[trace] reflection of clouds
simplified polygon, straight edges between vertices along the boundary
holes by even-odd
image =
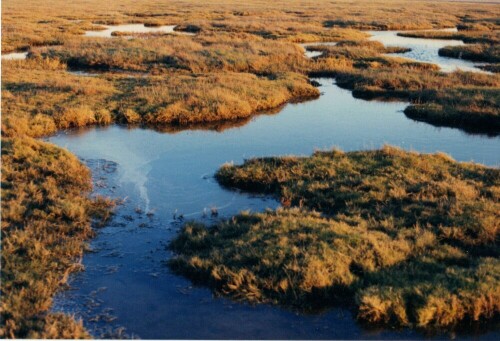
[[[147,213],[150,209],[150,200],[146,184],[148,180],[148,175],[151,169],[151,167],[148,160],[141,160],[137,158],[134,160],[138,163],[127,162],[127,164],[123,164],[123,174],[120,181],[134,184],[139,194],[140,199],[141,199],[145,206],[144,209]]]
[[[150,210],[150,198],[147,186],[149,178],[149,174],[152,169],[151,163],[158,158],[161,153],[161,148],[148,148],[147,144],[138,143],[132,139],[117,139],[109,139],[106,151],[120,166],[120,175],[119,182],[133,184],[136,189],[144,209],[146,212]]]
[[[158,158],[161,153],[168,149],[168,146],[155,145],[156,148],[150,148],[149,143],[142,143],[147,140],[144,131],[137,131],[140,135],[135,139],[127,134],[123,135],[124,130],[114,127],[109,128],[101,128],[89,130],[86,134],[80,134],[76,131],[74,135],[60,135],[70,139],[65,142],[71,151],[83,157],[94,157],[97,155],[104,159],[118,163],[118,181],[125,184],[132,184],[135,188],[141,202],[140,204],[146,212],[150,210],[150,197],[147,186],[149,178],[149,174],[152,169],[151,163]],[[90,142],[84,143],[78,143],[79,138],[84,138]]]

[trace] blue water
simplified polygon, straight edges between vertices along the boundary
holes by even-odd
[[[382,42],[384,45],[392,47],[394,46],[410,48],[411,51],[400,54],[390,54],[390,56],[402,57],[422,62],[432,63],[438,65],[443,72],[452,72],[458,70],[485,73],[490,73],[478,67],[480,64],[466,60],[439,56],[439,49],[446,46],[460,46],[465,44],[462,40],[450,39],[430,39],[406,37],[398,36],[399,31],[367,31],[372,36],[368,39]],[[431,30],[434,31],[441,31],[456,32],[456,29],[446,29],[442,30]]]
[[[241,339],[416,339],[424,336],[413,331],[367,330],[355,322],[350,311],[338,308],[316,315],[298,314],[278,307],[266,305],[251,306],[221,298],[214,298],[208,289],[193,286],[190,281],[171,273],[165,263],[172,255],[166,246],[184,222],[178,218],[199,220],[209,224],[221,218],[226,218],[243,210],[261,211],[279,205],[274,199],[222,189],[213,178],[214,172],[225,162],[241,163],[246,158],[286,154],[309,155],[316,149],[339,147],[345,151],[376,148],[386,144],[423,152],[443,151],[460,161],[474,161],[493,166],[500,166],[500,138],[466,134],[458,129],[438,128],[406,118],[402,111],[407,104],[402,102],[371,102],[353,98],[350,92],[337,87],[331,79],[320,79],[322,95],[318,100],[288,105],[278,114],[256,116],[247,123],[216,130],[198,129],[164,133],[149,129],[115,126],[62,133],[48,140],[67,148],[88,163],[98,184],[95,193],[127,199],[117,210],[117,215],[109,226],[101,230],[91,244],[94,251],[86,254],[83,261],[87,271],[71,276],[72,289],[57,296],[53,309],[74,313],[95,336],[137,336],[142,338]],[[500,339],[500,334],[494,330],[462,335],[458,338]],[[211,208],[217,208],[218,217],[211,217]]]

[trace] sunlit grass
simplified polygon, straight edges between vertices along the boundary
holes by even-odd
[[[270,302],[307,310],[326,308],[345,303],[355,304],[359,319],[369,322],[420,328],[452,328],[467,321],[484,321],[497,316],[500,311],[499,299],[500,271],[498,240],[498,224],[500,171],[473,164],[458,163],[444,154],[425,155],[387,147],[377,151],[344,153],[339,151],[318,152],[307,158],[290,157],[250,159],[241,166],[225,165],[217,172],[217,179],[225,186],[271,194],[279,198],[285,208],[258,214],[244,213],[210,228],[189,222],[170,246],[179,255],[170,262],[173,269],[193,279],[211,285],[218,293],[253,302]]]
[[[498,6],[489,4],[412,2],[410,7],[406,1],[322,1],[315,6],[300,1],[204,2],[189,0],[174,3],[157,0],[96,1],[75,2],[53,0],[49,7],[44,2],[4,0],[2,4],[2,52],[30,51],[26,61],[2,61],[2,317],[3,337],[68,338],[88,336],[81,325],[68,316],[48,313],[52,296],[70,272],[80,268],[74,259],[83,251],[83,240],[92,234],[89,224],[91,214],[107,218],[107,202],[91,203],[86,197],[90,189],[88,170],[74,157],[56,147],[27,138],[50,135],[62,129],[114,123],[145,124],[170,132],[208,122],[213,129],[223,129],[236,118],[240,124],[256,112],[278,109],[285,102],[316,98],[320,92],[310,84],[306,76],[335,76],[340,85],[353,89],[355,95],[397,97],[411,100],[413,105],[406,110],[408,116],[437,124],[498,133],[498,77],[460,73],[446,75],[438,73],[435,66],[381,55],[398,51],[364,40],[367,35],[357,29],[423,29],[459,26],[464,39],[479,44],[497,42],[497,23],[490,18],[499,17]],[[457,299],[435,292],[429,309],[404,317],[400,306],[389,304],[392,298],[397,302],[427,291],[417,286],[417,294],[400,285],[394,294],[381,287],[353,289],[360,277],[355,266],[352,273],[345,271],[335,281],[357,298],[362,318],[386,322],[396,316],[402,323],[443,324],[464,318],[482,318],[492,312],[490,296],[479,299],[478,293]],[[133,39],[120,37],[105,39],[83,37],[84,31],[104,29],[102,25],[140,23],[149,26],[178,25],[175,30],[193,32],[193,36],[154,34],[133,34]],[[322,224],[323,228],[344,231],[345,225],[330,222],[315,214],[286,211],[259,217],[277,224],[282,219]],[[245,299],[254,294],[255,300],[281,300],[281,294],[260,293],[245,272],[236,279],[231,271],[225,278],[235,279],[233,294],[245,287]],[[320,261],[306,260],[308,280],[300,288],[309,295],[309,289],[330,283],[328,276],[321,275]],[[307,59],[296,42],[337,41],[338,47],[310,47],[323,52],[321,58]],[[479,278],[496,266],[494,262],[481,259],[461,272]],[[361,239],[371,255],[388,260],[372,250],[373,243],[392,242],[393,235],[381,235],[372,240]],[[286,280],[275,285],[290,298],[301,296]],[[84,77],[68,73],[70,68],[104,72],[94,77]],[[454,238],[471,237],[455,227],[446,232]],[[472,289],[487,296],[489,283]],[[448,303],[454,306],[453,314],[444,308]],[[471,301],[479,308],[469,311]],[[472,194],[466,185],[462,192]],[[459,290],[447,284],[446,290]],[[396,259],[406,253],[400,250]],[[345,253],[343,244],[337,249]]]
[[[75,156],[55,146],[28,138],[4,138],[2,142],[2,289],[1,309],[2,323],[0,334],[7,338],[79,338],[88,336],[82,325],[65,315],[49,313],[53,295],[66,281],[70,273],[83,269],[79,261],[82,256],[85,240],[93,235],[91,224],[92,217],[107,219],[111,202],[103,199],[91,200],[85,196],[91,189],[90,172]]]

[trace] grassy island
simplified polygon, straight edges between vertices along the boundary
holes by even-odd
[[[310,157],[280,157],[247,160],[242,166],[225,165],[215,175],[221,184],[245,190],[271,194],[280,200],[284,208],[259,214],[244,213],[218,225],[209,228],[196,223],[187,224],[170,246],[179,255],[170,262],[173,269],[195,280],[207,283],[219,293],[252,302],[269,302],[303,310],[322,309],[341,304],[354,305],[359,319],[370,323],[430,329],[437,328],[453,328],[465,323],[482,322],[499,317],[500,251],[498,247],[500,199],[500,170],[467,163],[459,163],[444,154],[429,155],[407,152],[391,147],[386,147],[381,150],[345,153],[337,150],[315,153]]]

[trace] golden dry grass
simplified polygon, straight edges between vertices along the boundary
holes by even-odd
[[[119,74],[103,75],[99,77],[83,77],[67,73],[65,69],[52,59],[45,59],[40,57],[26,62],[3,62],[8,66],[4,70],[2,103],[4,110],[2,117],[2,131],[7,136],[40,136],[51,134],[60,129],[116,122],[158,124],[189,124],[246,118],[258,112],[275,108],[287,102],[318,97],[320,92],[308,82],[307,77],[296,73],[284,72],[263,76],[240,72],[207,73],[203,74],[171,73],[165,76],[133,77]],[[56,69],[47,66],[58,65]]]
[[[88,187],[79,176],[88,177],[85,168],[75,159],[58,148],[26,138],[50,135],[61,129],[116,122],[152,124],[159,129],[174,131],[183,128],[173,125],[207,122],[215,129],[225,129],[223,120],[246,119],[255,112],[277,108],[284,102],[317,97],[319,92],[309,84],[306,75],[338,76],[338,80],[358,92],[407,97],[414,101],[412,116],[439,124],[467,127],[483,116],[487,119],[477,126],[480,131],[486,125],[496,127],[490,120],[498,105],[498,78],[458,73],[448,76],[437,74],[431,66],[381,56],[387,49],[361,41],[367,36],[356,29],[412,29],[460,26],[475,39],[486,36],[491,40],[497,23],[490,18],[500,16],[499,7],[491,4],[434,2],[382,1],[321,1],[314,4],[294,0],[272,2],[259,0],[248,3],[231,0],[208,2],[186,0],[173,3],[161,0],[142,0],[68,2],[64,0],[52,0],[51,5],[35,0],[4,0],[2,4],[2,52],[28,50],[31,56],[25,61],[2,61],[2,218],[2,263],[12,265],[2,267],[2,331],[4,337],[87,337],[81,326],[66,316],[46,313],[62,272],[70,271],[88,233],[89,203],[86,197]],[[134,35],[134,39],[101,39],[83,37],[84,30],[103,30],[102,24],[144,23],[149,26],[178,25],[177,30],[195,32],[194,36],[150,34]],[[306,59],[301,49],[292,43],[348,40],[335,49],[326,48],[323,58]],[[41,236],[45,233],[49,242],[55,238],[51,231],[36,231],[31,227],[45,226],[51,213],[63,241],[60,245],[46,244]],[[70,67],[107,71],[95,77],[83,77],[68,73]],[[66,202],[63,212],[49,200],[44,202],[48,195]],[[28,239],[36,252],[16,253]],[[55,166],[71,171],[60,179]],[[445,94],[439,84],[446,84],[455,89]],[[457,123],[456,113],[473,119]],[[47,174],[58,177],[43,185]],[[73,245],[71,250],[60,251],[66,245]],[[56,258],[60,265],[47,263]]]
[[[85,196],[91,190],[90,171],[78,161],[76,157],[58,147],[28,138],[4,138],[2,140],[2,270],[1,274],[2,284],[1,314],[2,320],[0,335],[5,338],[80,338],[89,336],[80,323],[65,315],[49,313],[54,293],[62,287],[71,272],[82,270],[79,260],[82,256],[85,240],[92,236],[91,216],[106,218],[110,202],[100,199],[92,201]]]
[[[411,2],[411,6],[404,0],[374,1],[318,1],[313,4],[296,1],[277,1],[273,2],[258,0],[247,3],[232,0],[212,1],[208,3],[195,0],[185,0],[174,3],[157,0],[135,1],[131,0],[102,2],[95,0],[69,3],[63,0],[53,0],[50,7],[35,0],[22,1],[7,0],[2,2],[3,16],[2,52],[36,46],[54,44],[65,38],[81,34],[94,24],[146,23],[156,25],[178,24],[182,30],[189,26],[199,28],[203,31],[215,31],[248,32],[266,37],[294,41],[307,41],[330,40],[328,26],[349,27],[363,29],[417,29],[439,27],[452,27],[458,24],[466,25],[487,26],[491,24],[491,19],[499,16],[498,6],[491,4],[462,3],[454,2],[452,6],[446,1],[431,2]]]
[[[325,308],[344,303],[355,304],[359,319],[370,323],[430,329],[452,329],[463,324],[486,321],[498,317],[500,310],[499,300],[500,270],[498,240],[499,236],[500,170],[458,162],[443,154],[425,155],[386,147],[378,151],[344,153],[339,151],[317,152],[306,158],[291,157],[250,159],[241,166],[225,165],[217,172],[217,179],[224,185],[241,189],[273,194],[286,206],[300,207],[257,214],[244,213],[210,228],[194,223],[188,223],[170,246],[179,255],[170,262],[173,269],[197,281],[208,284],[220,293],[251,302],[270,302],[307,310]]]

